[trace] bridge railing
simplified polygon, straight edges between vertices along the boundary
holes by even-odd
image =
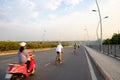
[[[107,55],[111,55],[115,57],[120,57],[120,45],[103,45],[102,48],[103,48],[103,52],[109,54]],[[96,45],[92,45],[88,46],[98,51],[100,51],[100,46]]]

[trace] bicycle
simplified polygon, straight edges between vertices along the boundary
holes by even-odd
[[[73,54],[76,55],[77,51],[76,47],[75,49],[74,47]]]
[[[62,64],[62,59],[60,58],[61,54],[60,52],[58,55],[57,53],[57,56],[55,60],[55,64],[57,65],[58,63],[61,64]]]
[[[59,62],[59,64],[63,64],[62,63],[60,59],[56,59],[55,62],[56,66]]]

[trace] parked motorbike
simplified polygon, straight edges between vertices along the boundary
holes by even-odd
[[[5,78],[7,80],[20,80],[24,79],[24,78],[34,74],[35,72],[35,62],[33,58],[33,54],[30,52],[29,51],[30,61],[30,66],[29,71],[31,72],[28,72],[27,68],[27,64],[13,63],[9,64],[9,66],[6,73]]]

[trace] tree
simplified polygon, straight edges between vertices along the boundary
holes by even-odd
[[[120,44],[120,34],[118,33],[119,34],[115,33],[114,33],[111,39],[108,38],[103,41],[103,44]]]
[[[111,44],[118,44],[119,40],[118,39],[119,36],[118,35],[120,34],[114,33],[111,39]]]
[[[109,38],[105,40],[104,39],[103,44],[106,44],[104,45],[109,44],[111,43],[111,40]]]

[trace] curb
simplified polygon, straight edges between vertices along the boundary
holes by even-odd
[[[92,57],[89,52],[86,48],[85,46],[85,48],[86,52],[88,53],[92,60],[95,64],[98,69],[103,76],[105,80],[113,80],[113,78],[111,77],[107,71],[105,71],[105,69]]]
[[[27,49],[28,51],[33,52],[41,51],[53,49],[51,48],[46,48],[42,49]],[[0,56],[8,55],[17,54],[17,49],[16,51],[10,52],[6,52],[0,53]]]

